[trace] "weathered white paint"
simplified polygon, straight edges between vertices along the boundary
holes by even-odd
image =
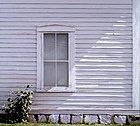
[[[133,108],[139,110],[140,110],[140,52],[139,54],[140,48],[140,1],[138,0],[133,0]]]
[[[75,27],[75,58],[75,66],[76,70],[74,71],[76,75],[75,79],[76,89],[77,92],[73,93],[48,93],[44,92],[34,94],[34,101],[33,108],[38,109],[42,108],[47,110],[49,112],[62,112],[85,113],[94,112],[96,109],[100,114],[106,110],[106,112],[122,111],[127,110],[126,113],[132,111],[132,56],[133,58],[132,49],[132,0],[59,0],[12,0],[0,0],[0,106],[4,103],[4,99],[8,96],[8,91],[18,88],[22,88],[27,84],[32,84],[34,91],[36,87],[37,77],[37,67],[38,60],[37,59],[37,49],[41,48],[37,44],[37,34],[36,27],[46,25],[50,23]]]

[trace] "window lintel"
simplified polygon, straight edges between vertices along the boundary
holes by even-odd
[[[64,32],[74,32],[75,31],[75,27],[74,26],[66,25],[50,24],[52,25],[50,25],[38,26],[37,28],[37,32],[57,32],[55,31]]]

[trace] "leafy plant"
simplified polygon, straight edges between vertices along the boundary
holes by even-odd
[[[19,90],[12,92],[10,96],[7,100],[8,104],[7,105],[3,107],[3,112],[4,110],[7,115],[6,122],[10,123],[25,122],[26,122],[29,114],[30,109],[31,111],[31,106],[32,102],[33,92],[29,90],[29,85],[26,85],[28,86],[24,89],[26,90]]]

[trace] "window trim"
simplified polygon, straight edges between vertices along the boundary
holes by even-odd
[[[41,26],[37,27],[37,87],[36,91],[39,92],[75,92],[75,60],[75,28],[73,26],[69,26],[63,25],[51,24],[53,25],[49,25]],[[44,46],[43,37],[45,33],[68,33],[68,38],[69,50],[68,54],[69,52],[69,86],[67,87],[54,87],[48,88],[44,86]]]
[[[139,12],[140,8],[140,0],[133,0],[133,85],[132,89],[133,88],[132,92],[133,108],[133,109],[140,110],[140,68],[139,70],[140,66],[140,52],[139,54],[140,46],[140,10]]]

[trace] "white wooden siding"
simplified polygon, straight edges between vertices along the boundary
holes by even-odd
[[[85,109],[89,108],[96,109],[96,108],[101,109],[131,109],[132,107],[132,0],[23,0],[0,0],[0,106],[2,106],[8,96],[8,91],[18,88],[21,88],[30,83],[35,91],[37,77],[36,72],[37,68],[36,63],[36,26],[41,26],[52,23],[59,24],[73,25],[76,29],[75,40],[76,38],[76,86],[77,92],[73,93],[34,93],[34,101],[33,108],[39,109],[40,108],[55,110],[56,109],[72,109],[77,108]]]

